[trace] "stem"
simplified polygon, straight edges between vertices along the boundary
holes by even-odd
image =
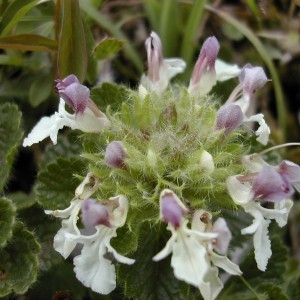
[[[241,279],[241,280],[246,286],[255,296],[257,299],[262,300],[263,300],[256,292],[248,282],[243,276],[238,277]]]
[[[284,143],[286,144],[282,144],[274,146],[262,151],[263,152],[258,153],[258,155],[262,155],[266,153],[280,148],[292,146],[300,146],[300,143]]]

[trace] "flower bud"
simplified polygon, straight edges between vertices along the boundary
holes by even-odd
[[[200,161],[200,166],[202,170],[203,171],[208,175],[209,175],[213,172],[215,168],[213,159],[212,155],[208,152],[204,150],[202,153]]]
[[[243,123],[244,115],[241,109],[238,105],[232,104],[228,104],[220,107],[219,111],[218,109],[217,120],[216,129],[218,130],[225,129],[224,134],[226,136],[232,131]]]
[[[110,223],[108,210],[106,206],[99,203],[97,203],[97,201],[93,199],[86,199],[83,204],[81,208],[81,212],[82,212],[81,218],[82,222],[87,229],[92,229],[96,226],[101,224],[110,227]]]
[[[160,198],[161,219],[164,221],[170,224],[176,229],[180,226],[183,217],[187,210],[186,208],[173,191],[166,189],[161,193]]]
[[[122,143],[121,141],[114,141],[107,145],[104,159],[106,164],[107,165],[112,168],[124,168],[124,161],[126,157],[126,153]]]

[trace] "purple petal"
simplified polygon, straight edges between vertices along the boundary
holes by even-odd
[[[191,80],[191,84],[195,85],[195,84],[199,83],[200,79],[203,74],[208,73],[215,72],[215,63],[220,47],[220,46],[217,39],[213,36],[206,39],[200,51],[200,53],[192,74]]]
[[[263,68],[259,67],[253,67],[252,65],[248,64],[246,65],[245,65],[240,74],[239,79],[243,86],[243,91],[250,96],[254,94],[256,90],[264,86],[268,80],[264,71]]]
[[[232,237],[231,231],[229,229],[226,222],[223,218],[219,218],[214,222],[212,231],[219,234],[218,235],[218,236],[214,245],[214,249],[220,254],[225,255],[228,249],[230,241],[231,241]]]
[[[62,80],[60,79],[56,80],[57,84],[56,85],[56,89],[59,91],[66,88],[68,86],[74,83],[76,83],[80,84],[80,83],[77,77],[73,74],[72,74],[68,76]]]
[[[292,186],[290,182],[286,176],[279,174],[273,166],[265,165],[255,178],[252,188],[254,194],[254,198],[272,202],[277,202],[288,198],[292,195],[294,191]]]
[[[163,62],[163,57],[162,46],[161,41],[159,37],[156,33],[152,31],[150,35],[147,39],[145,43],[147,52],[148,70],[148,76],[150,80],[154,83],[158,81],[159,81],[159,71],[161,66]]]
[[[124,161],[126,157],[126,153],[122,143],[121,141],[114,141],[107,145],[104,159],[106,164],[107,165],[112,168],[124,168]]]
[[[99,203],[96,200],[92,199],[85,199],[81,209],[82,215],[81,213],[81,218],[82,222],[87,229],[92,229],[96,226],[101,224],[110,227],[109,215],[108,210],[106,206]]]
[[[226,104],[228,105],[223,105],[219,110],[217,116],[217,120],[216,129],[218,130],[225,129],[225,133],[224,131],[225,136],[226,136],[233,130],[239,126],[243,123],[244,115],[241,109],[238,105],[232,104]]]
[[[174,193],[172,192],[165,192],[161,197],[161,210],[162,216],[164,221],[169,223],[172,224],[175,229],[177,229],[180,225],[185,212],[184,208],[180,205],[179,204],[175,197],[176,197]]]
[[[292,185],[300,192],[300,166],[290,161],[286,160],[284,160],[279,166],[279,173],[286,176]]]
[[[67,104],[72,107],[76,114],[79,113],[83,113],[88,105],[89,101],[90,94],[90,90],[85,86],[81,84],[76,83],[72,83],[65,88],[59,91],[60,95]]]

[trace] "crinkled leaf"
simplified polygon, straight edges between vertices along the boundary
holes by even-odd
[[[48,163],[55,162],[58,157],[70,158],[73,157],[80,155],[81,151],[81,146],[78,141],[78,136],[77,132],[73,131],[67,131],[66,134],[58,136],[58,143],[55,145],[51,144],[53,143],[47,145],[44,152],[39,165],[41,171],[46,167]]]
[[[8,6],[3,15],[1,20],[0,27],[1,36],[4,36],[8,34],[11,30],[20,20],[28,11],[36,5],[39,0],[15,0]]]
[[[164,245],[166,241],[161,242],[160,230],[157,228],[149,228],[149,224],[145,223],[143,232],[140,237],[140,242],[138,250],[133,254],[136,261],[133,265],[128,266],[124,265],[120,266],[119,273],[119,280],[124,281],[125,295],[128,297],[132,297],[138,299],[174,300],[175,299],[193,299],[192,295],[189,295],[188,290],[188,286],[184,283],[177,280],[174,276],[173,271],[170,265],[170,257],[158,262],[152,261],[152,257],[160,251]]]
[[[38,257],[40,249],[40,246],[32,232],[28,231],[20,221],[15,226],[13,232],[13,237],[8,242],[5,248],[0,249],[0,272],[1,276],[0,285],[0,296],[4,296],[13,292],[17,294],[21,294],[25,293],[32,283],[35,282],[37,275],[39,262]]]
[[[15,223],[15,219],[16,209],[12,201],[6,198],[1,198],[0,201],[0,247],[1,247],[5,246],[6,242],[11,238],[14,224]]]
[[[55,162],[48,164],[46,168],[39,172],[37,180],[36,189],[37,201],[46,209],[63,209],[69,206],[70,201],[74,198],[74,193],[76,188],[80,183],[78,179],[74,177],[75,174],[79,174],[83,175],[85,167],[84,161],[77,157],[65,158],[59,157]]]
[[[266,299],[269,300],[275,300],[273,299],[280,300],[289,300],[289,299],[283,289],[283,288],[273,283],[263,283],[259,286],[258,290],[262,293],[268,296]]]
[[[125,43],[125,41],[120,39],[114,38],[104,38],[101,42],[97,44],[94,50],[93,54],[96,59],[100,60],[109,59],[113,57],[118,51],[120,51]]]
[[[116,110],[121,106],[122,102],[126,101],[128,97],[128,93],[125,87],[119,86],[115,84],[104,82],[100,87],[96,87],[91,90],[91,97],[95,103],[99,106],[101,110],[105,111],[107,106],[110,106],[112,110]]]
[[[57,42],[55,41],[39,35],[31,34],[22,34],[18,35],[2,37],[0,39],[0,49],[12,49],[24,51],[57,51]]]
[[[78,0],[61,0],[61,18],[62,16],[61,29],[58,44],[58,68],[60,77],[63,78],[71,74],[75,74],[81,82],[84,80],[86,75],[88,60],[86,44],[86,40],[81,15],[81,13]]]
[[[10,193],[9,196],[10,198],[15,205],[17,209],[18,210],[22,210],[27,208],[31,206],[36,203],[36,198],[34,194],[35,193],[26,194],[28,193],[20,192]]]
[[[16,153],[17,147],[22,137],[22,131],[20,130],[20,126],[21,114],[18,110],[17,106],[8,103],[4,103],[6,104],[0,105],[0,157],[1,161],[0,176],[0,190],[2,190],[9,176],[10,170],[12,166],[14,157]]]

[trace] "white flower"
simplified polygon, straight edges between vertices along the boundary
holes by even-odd
[[[66,126],[72,129],[77,129],[81,130],[85,132],[100,132],[104,128],[110,126],[110,122],[104,115],[99,117],[94,114],[91,109],[87,107],[82,114],[72,114],[68,113],[65,109],[65,103],[63,99],[60,99],[58,111],[49,117],[43,117],[32,130],[27,137],[23,140],[23,146],[25,147],[41,141],[48,137],[52,140],[53,144],[57,144],[57,136],[59,130]]]
[[[229,193],[233,200],[236,204],[242,206],[245,211],[253,216],[253,223],[249,226],[241,231],[242,234],[253,234],[253,239],[255,254],[255,258],[257,263],[257,267],[262,271],[266,270],[267,263],[272,253],[270,240],[268,234],[268,226],[271,219],[275,219],[275,220],[281,228],[286,225],[288,215],[293,203],[290,199],[285,199],[275,203],[274,205],[274,209],[263,208],[260,203],[254,201],[254,195],[250,184],[240,182],[236,176],[230,176],[227,181],[227,185]]]
[[[46,211],[46,213],[62,219],[62,227],[54,237],[54,247],[65,259],[69,256],[78,243],[83,245],[82,252],[73,259],[75,275],[85,286],[89,287],[94,291],[103,294],[109,294],[116,286],[116,278],[115,267],[112,260],[108,254],[112,255],[114,259],[122,263],[129,264],[133,264],[134,260],[123,256],[116,251],[110,244],[110,240],[117,235],[117,229],[125,224],[128,210],[128,200],[123,196],[112,197],[106,202],[101,203],[91,199],[87,199],[83,200],[83,196],[90,197],[95,191],[98,184],[97,180],[89,173],[82,183],[76,190],[76,198],[71,203],[70,207],[64,210]],[[78,228],[77,223],[80,211],[83,224],[89,232],[94,232],[90,235],[86,235]]]
[[[187,209],[174,192],[165,188],[160,195],[160,219],[168,223],[167,229],[173,233],[166,245],[158,254],[153,257],[153,261],[159,261],[172,253],[171,264],[176,278],[182,280],[199,288],[201,293],[205,300],[211,300],[215,299],[223,287],[223,285],[218,276],[218,267],[222,268],[227,272],[234,275],[240,275],[241,272],[238,266],[233,263],[225,256],[216,254],[213,250],[215,248],[225,251],[231,238],[231,235],[225,222],[221,221],[222,228],[220,228],[220,222],[217,222],[216,226],[209,231],[207,225],[200,219],[207,218],[209,223],[211,215],[202,210],[196,211],[194,215],[191,229],[187,228],[188,220],[183,216],[187,213]]]

